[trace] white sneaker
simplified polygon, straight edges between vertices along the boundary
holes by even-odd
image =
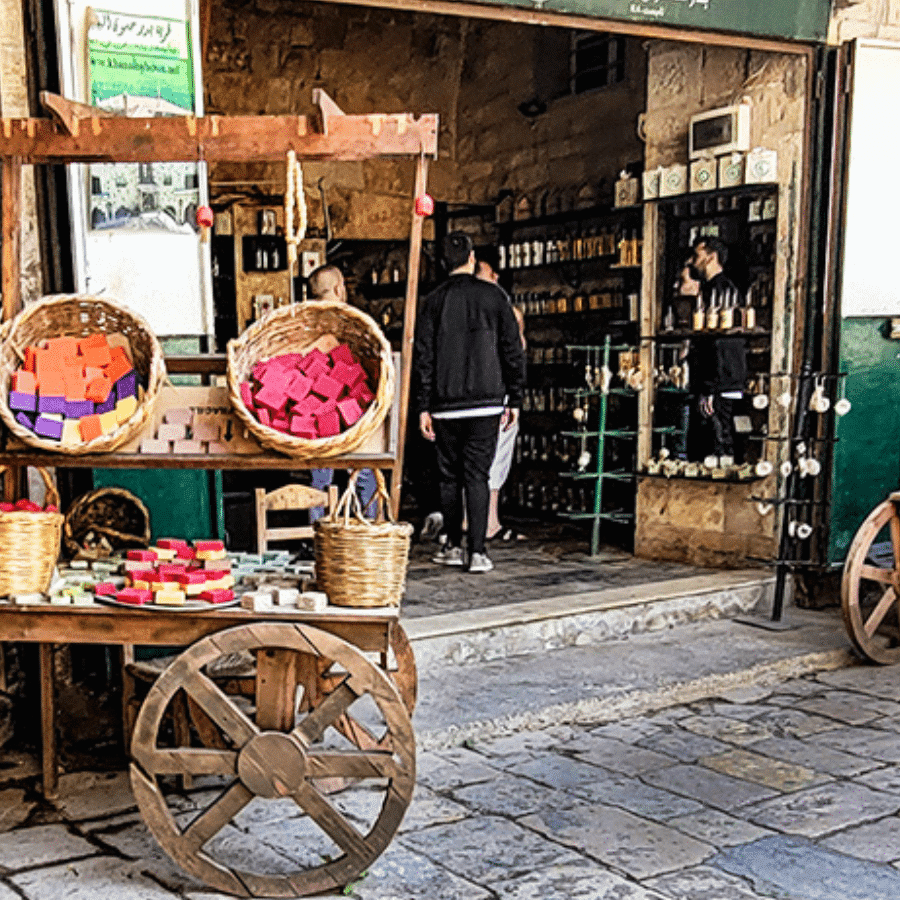
[[[491,571],[494,567],[493,563],[486,554],[480,553],[473,553],[470,562],[468,571],[471,573],[485,573]]]
[[[443,565],[461,567],[464,565],[464,556],[462,548],[458,547],[443,547],[432,558],[432,562]]]
[[[425,519],[420,535],[421,539],[433,538],[437,538],[443,527],[443,515],[439,512],[431,512]]]

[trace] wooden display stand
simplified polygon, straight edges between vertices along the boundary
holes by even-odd
[[[164,646],[195,641],[157,680],[139,714],[132,743],[132,784],[145,821],[166,850],[183,868],[217,888],[242,896],[301,896],[346,885],[387,847],[411,798],[415,775],[415,743],[410,719],[416,672],[411,654],[395,652],[405,642],[395,609],[347,610],[332,608],[326,613],[279,613],[277,623],[239,608],[160,613],[134,609],[27,607],[0,604],[0,640],[37,642],[40,646],[44,793],[51,798],[57,791],[52,644],[59,643],[143,644]],[[49,94],[41,97],[55,119],[0,119],[0,158],[2,165],[2,313],[6,322],[20,309],[22,169],[23,165],[97,162],[282,161],[292,148],[300,160],[359,160],[409,155],[417,160],[413,198],[426,192],[427,158],[437,156],[438,117],[403,114],[344,115],[323,92],[315,91],[319,116],[123,118]],[[392,471],[392,505],[399,506],[423,220],[413,212],[403,333],[396,453],[355,454],[326,460],[296,459],[267,452],[247,456],[149,456],[132,453],[72,456],[12,447],[4,433],[0,462],[14,468],[26,466],[235,469],[372,468]],[[206,852],[205,845],[255,797],[272,798],[290,796],[340,849],[340,856],[291,874],[258,875],[231,868]],[[167,808],[156,778],[174,775],[219,775],[234,781],[189,827],[181,829]],[[243,651],[256,653],[255,712],[251,718],[202,670],[216,654]],[[383,806],[370,830],[364,834],[323,796],[329,782],[386,781]],[[221,745],[159,747],[161,718],[168,705],[186,696],[198,733],[220,737]],[[170,372],[218,373],[224,370],[223,356],[167,359]],[[378,740],[349,710],[356,699],[373,700],[387,728]],[[356,749],[324,751],[317,742],[328,726],[342,733]],[[391,648],[397,658],[397,672],[386,671]],[[382,665],[375,665],[364,653],[377,653]],[[304,689],[298,711],[296,687]],[[8,478],[8,493],[19,479]]]

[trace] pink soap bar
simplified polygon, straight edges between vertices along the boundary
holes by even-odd
[[[137,561],[152,562],[157,559],[157,555],[155,551],[151,550],[132,549],[127,551],[126,558],[132,561]]]
[[[175,577],[175,580],[182,585],[188,585],[201,584],[206,581],[206,575],[202,572],[193,571],[191,572],[185,572]]]
[[[277,379],[267,380],[256,394],[255,399],[257,406],[261,405],[273,412],[277,412],[285,407],[288,399],[286,392],[286,378],[282,375]]]
[[[95,595],[102,596],[115,596],[117,590],[116,586],[108,582],[102,582],[95,585],[93,591]]]
[[[323,363],[327,365],[328,363],[328,356],[316,348],[312,348],[300,361],[299,366],[304,372],[309,366]]]
[[[353,367],[342,361],[338,361],[331,370],[330,377],[342,384],[349,387],[351,386],[351,380],[354,375]]]
[[[337,410],[316,416],[317,429],[319,437],[328,437],[336,435],[340,433],[340,422]]]
[[[295,415],[308,416],[312,416],[319,412],[323,404],[319,398],[311,394],[305,398],[294,406],[292,411]]]
[[[176,548],[176,558],[189,561],[196,559],[196,553],[194,549],[187,546]]]
[[[189,425],[192,421],[193,417],[193,411],[187,408],[174,408],[166,411],[163,418],[164,423],[173,424]]]
[[[134,588],[127,588],[119,591],[116,595],[116,599],[121,602],[136,605],[142,605],[153,601],[153,591]]]
[[[334,363],[343,362],[349,365],[351,365],[356,362],[352,352],[347,344],[342,344],[332,350],[330,355],[332,360]]]
[[[291,417],[290,426],[290,431],[294,436],[311,437],[315,437],[315,422],[312,416],[304,415],[295,415]]]
[[[223,541],[215,539],[203,539],[201,540],[194,540],[193,545],[195,550],[200,552],[209,551],[217,551],[224,550],[225,548]]]
[[[313,379],[299,372],[296,372],[287,387],[286,391],[288,399],[299,402],[306,398],[313,386]]]
[[[254,381],[261,382],[269,366],[269,362],[260,362],[255,365],[251,375]]]
[[[254,398],[251,386],[249,382],[242,382],[240,386],[240,392],[242,401],[248,409],[253,409],[255,405]]]
[[[257,416],[260,423],[267,427],[271,426],[271,416],[268,410],[264,407],[257,410]]]
[[[185,539],[167,538],[162,538],[156,541],[157,546],[163,549],[174,549],[176,550],[180,547],[185,547],[189,545]]]
[[[285,417],[277,417],[272,420],[271,427],[283,433],[287,433],[290,429],[289,420]]]
[[[200,599],[214,604],[218,604],[230,601],[234,599],[234,592],[229,589],[214,589],[202,592],[198,595]]]
[[[329,400],[336,400],[340,396],[344,389],[344,385],[326,374],[322,374],[316,380],[311,390],[319,396]]]
[[[331,370],[331,368],[324,356],[322,360],[317,360],[302,369],[302,372],[314,380],[324,374],[328,374]]]
[[[352,398],[347,398],[337,403],[337,407],[341,417],[347,427],[352,426],[362,417],[363,413],[357,401]]]
[[[158,565],[156,569],[157,573],[167,580],[171,577],[180,575],[186,573],[186,568],[184,564],[170,563],[164,563]]]
[[[155,569],[151,568],[147,568],[145,569],[135,570],[128,572],[132,582],[139,581],[150,582],[156,579],[157,573]]]
[[[361,382],[351,391],[349,396],[356,400],[359,404],[361,408],[365,409],[371,404],[374,399],[374,395],[364,382]]]

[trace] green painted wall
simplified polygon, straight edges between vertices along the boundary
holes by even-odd
[[[900,484],[900,342],[884,338],[885,317],[877,318],[847,318],[840,322],[840,370],[847,373],[846,395],[852,404],[851,412],[837,421],[833,471],[829,563],[842,564],[856,530],[869,512]]]

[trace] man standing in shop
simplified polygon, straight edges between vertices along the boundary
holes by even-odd
[[[747,378],[746,347],[743,336],[724,334],[700,336],[692,341],[690,366],[692,384],[699,395],[699,412],[710,423],[712,430],[712,455],[716,457],[716,467],[731,465],[734,461],[734,402],[742,398]],[[716,237],[703,237],[694,244],[693,265],[700,275],[702,296],[706,308],[715,303],[720,307],[726,302],[738,302],[739,295],[736,286],[723,272],[728,259],[728,247]]]
[[[462,546],[463,489],[468,523],[468,570],[473,573],[488,572],[494,567],[485,550],[489,492],[488,475],[494,457],[500,423],[510,428],[517,421],[524,381],[524,358],[519,329],[507,297],[498,286],[475,278],[475,257],[471,239],[462,232],[451,232],[444,240],[444,256],[450,272],[448,280],[425,298],[417,322],[413,360],[418,379],[416,398],[421,434],[436,444],[441,507],[448,541],[432,560],[443,565],[463,567],[466,561]]]

